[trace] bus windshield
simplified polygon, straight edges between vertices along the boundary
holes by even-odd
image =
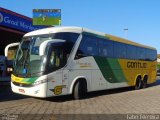
[[[18,46],[19,45],[8,48],[7,59],[8,60],[14,60],[14,59],[16,52],[16,51],[18,47]]]
[[[55,59],[54,60],[52,63],[52,64],[58,68],[63,65],[60,64],[59,66],[58,56],[62,56],[61,59],[64,59],[62,55],[62,54],[66,54],[63,56],[69,55],[70,52],[73,47],[73,46],[77,39],[79,34],[75,33],[53,33],[55,34],[40,35],[25,37],[23,38],[21,43],[17,51],[16,58],[14,64],[14,74],[18,75],[19,76],[28,77],[39,76],[43,74],[45,70],[46,64],[46,58],[39,55],[39,47],[41,44],[42,43],[47,40],[60,39],[68,41],[66,43],[68,47],[67,48],[66,46],[67,50],[63,49],[61,46],[55,47],[59,50],[54,49],[56,48],[54,47],[52,55],[49,56]],[[62,49],[68,53],[63,53]],[[48,53],[46,52],[45,54],[47,55]],[[47,48],[46,48],[46,49],[50,50]],[[54,70],[56,70],[55,68]],[[60,51],[62,52],[59,52]],[[63,63],[64,65],[64,62]]]
[[[14,68],[14,72],[18,74],[18,75],[27,76],[34,76],[34,74],[42,74],[40,73],[44,71],[43,63],[43,59],[39,56],[39,48],[40,44],[46,40],[49,40],[50,38],[46,36],[38,36],[34,37],[29,37],[23,38],[23,39],[18,49],[15,61]]]

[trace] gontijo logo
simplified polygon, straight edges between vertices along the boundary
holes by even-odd
[[[3,22],[3,16],[0,12],[0,23]]]

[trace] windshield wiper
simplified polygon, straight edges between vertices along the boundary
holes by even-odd
[[[21,47],[19,47],[17,52],[15,60],[13,66],[14,64],[14,70],[15,68],[14,72],[15,70],[16,72],[19,67],[17,66],[22,65],[23,65],[22,60],[23,55],[23,51],[22,51]],[[20,65],[17,65],[18,64]]]
[[[30,66],[29,65],[30,59],[29,61],[30,57],[29,53],[30,55],[31,44],[33,42],[30,42],[26,52],[26,56],[25,56],[23,64],[23,68],[26,69],[26,66]],[[29,68],[30,67],[28,67],[28,68]],[[27,71],[26,72],[27,74]]]

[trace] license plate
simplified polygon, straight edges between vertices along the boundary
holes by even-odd
[[[19,89],[19,92],[24,93],[25,93],[25,90],[23,89]]]

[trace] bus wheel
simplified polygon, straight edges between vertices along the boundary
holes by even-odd
[[[148,76],[145,76],[142,82],[142,88],[146,88],[147,86],[147,82]]]
[[[78,80],[80,81],[77,81],[74,87],[73,92],[73,96],[75,100],[81,99],[84,98],[87,92],[87,86],[86,81],[82,80]]]
[[[141,77],[137,77],[136,83],[135,86],[135,90],[137,90],[141,88],[142,84]]]

